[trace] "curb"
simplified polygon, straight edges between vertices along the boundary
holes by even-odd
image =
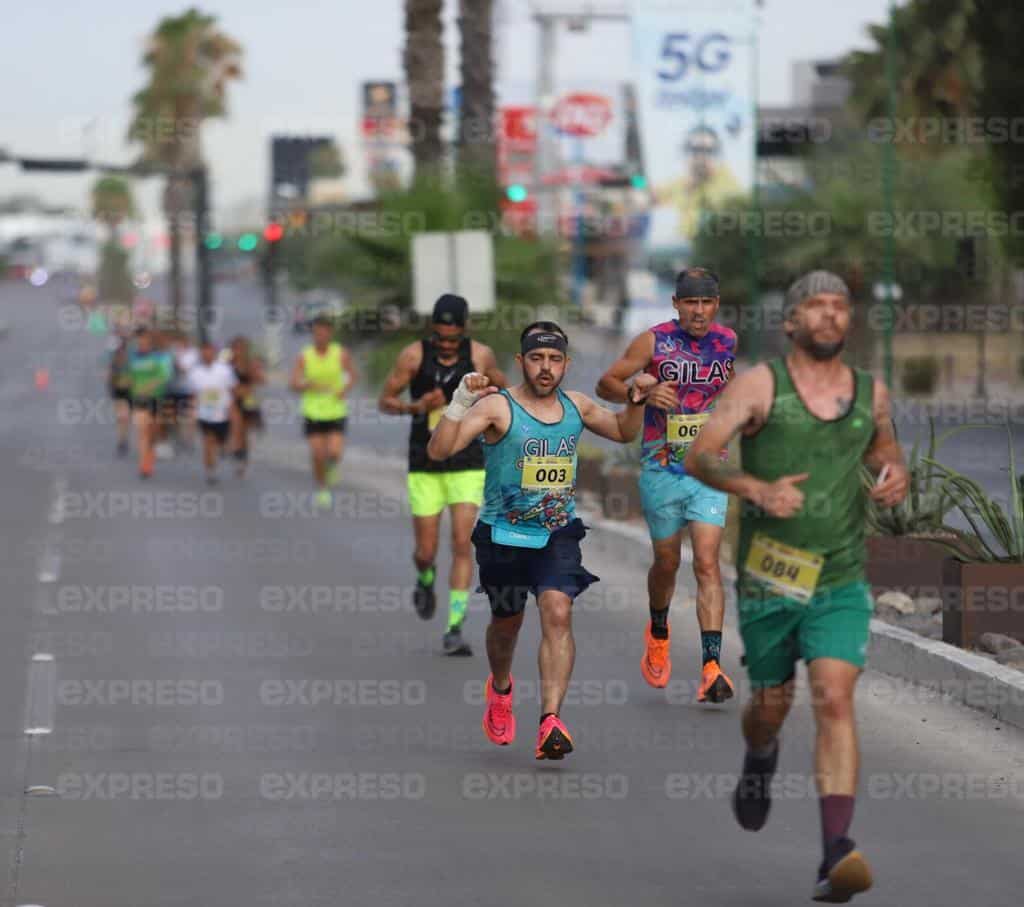
[[[1024,729],[1024,673],[940,641],[928,639],[905,629],[872,618],[870,626],[869,666],[874,670],[901,678],[938,691],[963,704],[982,711],[1002,721]]]
[[[956,702],[984,712],[999,720],[1024,729],[1024,673],[940,641],[932,640],[905,629],[872,618],[867,665],[868,669],[938,691]],[[649,538],[643,526],[617,522],[581,507],[578,512],[589,526],[643,547],[645,554],[649,549]],[[404,458],[382,455],[371,449],[353,445],[346,450],[345,461],[368,467],[378,476],[383,471],[406,473]],[[285,442],[268,460],[277,460],[276,465],[295,465],[307,470],[305,445],[300,442]],[[722,577],[731,582],[737,577],[732,565],[722,564]],[[692,551],[685,544],[681,553],[683,563],[692,563]],[[288,463],[281,462],[282,448],[296,449]]]

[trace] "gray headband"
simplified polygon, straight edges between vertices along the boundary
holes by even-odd
[[[792,284],[786,293],[784,309],[784,316],[789,318],[794,308],[806,299],[825,293],[841,295],[850,298],[850,292],[845,282],[837,275],[831,272],[823,270],[816,270],[803,275]]]

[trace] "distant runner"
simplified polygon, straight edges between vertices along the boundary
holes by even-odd
[[[249,461],[250,439],[252,432],[262,429],[262,417],[258,396],[259,388],[266,382],[262,359],[253,353],[250,342],[245,336],[239,335],[231,340],[228,359],[236,377],[236,383],[231,411],[231,427],[229,449],[236,462],[236,475],[240,478],[245,476]]]
[[[449,601],[447,627],[443,640],[444,653],[451,655],[473,654],[461,631],[466,612],[473,571],[471,536],[484,492],[483,452],[478,440],[444,461],[436,462],[427,456],[427,444],[462,378],[473,371],[486,375],[491,385],[501,389],[507,384],[491,348],[466,336],[469,303],[459,295],[443,294],[433,308],[431,337],[404,347],[384,384],[379,407],[386,413],[412,415],[408,452],[408,489],[415,539],[414,561],[418,572],[413,606],[421,618],[430,619],[435,612],[435,566],[441,521],[445,508],[450,512],[452,561],[449,579]],[[400,395],[408,387],[412,402],[405,402]]]
[[[169,353],[155,348],[152,329],[142,327],[137,333],[134,350],[129,357],[130,393],[132,409],[136,427],[140,477],[149,478],[153,473],[161,414],[168,387],[174,372],[173,359]]]
[[[200,348],[200,361],[189,370],[187,380],[190,391],[196,398],[198,426],[203,440],[203,458],[207,484],[217,483],[217,468],[224,446],[227,442],[230,428],[230,411],[237,380],[231,365],[217,359],[217,349],[211,341],[205,341]]]
[[[686,456],[686,470],[709,485],[744,498],[737,564],[738,620],[753,694],[742,718],[747,751],[733,806],[738,821],[746,830],[757,831],[766,823],[779,750],[778,736],[793,699],[796,661],[806,662],[817,731],[815,769],[820,798],[823,850],[813,900],[840,904],[872,886],[871,869],[848,835],[854,809],[859,757],[854,712],[854,688],[865,663],[873,603],[864,573],[866,496],[859,471],[863,462],[878,476],[869,497],[887,508],[905,499],[909,476],[892,426],[889,394],[884,384],[839,358],[852,320],[848,287],[834,274],[818,270],[805,275],[790,288],[786,297],[785,328],[794,346],[785,358],[755,367],[732,381]],[[719,452],[738,433],[741,437],[742,469],[721,460]]]
[[[330,488],[338,481],[340,463],[343,453],[348,408],[347,397],[358,377],[349,352],[334,340],[334,322],[327,316],[318,316],[312,325],[313,343],[305,347],[297,358],[292,370],[290,385],[293,390],[302,394],[302,411],[304,418],[304,433],[308,441],[316,490],[315,503],[319,509],[330,509],[334,503]]]
[[[629,392],[627,408],[616,415],[579,392],[559,390],[569,361],[567,335],[554,322],[537,322],[524,329],[517,359],[522,369],[523,383],[502,392],[484,376],[472,373],[464,376],[428,445],[428,455],[437,461],[451,457],[483,435],[486,476],[484,504],[473,536],[482,588],[489,598],[492,616],[485,640],[491,673],[487,680],[483,731],[494,744],[507,745],[515,739],[511,666],[528,594],[536,596],[543,635],[539,654],[542,702],[535,758],[560,760],[573,751],[573,740],[559,713],[573,670],[575,651],[571,622],[573,600],[598,578],[583,567],[580,546],[586,529],[575,513],[577,446],[584,427],[607,439],[626,443],[637,436],[642,422],[643,402],[656,379],[640,374]]]
[[[131,349],[130,336],[127,330],[119,329],[117,345],[111,355],[108,373],[108,386],[114,407],[117,430],[117,441],[116,452],[119,457],[127,456],[130,449],[129,439],[131,430],[131,383],[130,361]]]

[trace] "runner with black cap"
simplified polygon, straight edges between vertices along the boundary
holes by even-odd
[[[414,559],[418,573],[414,594],[415,611],[422,619],[430,619],[435,612],[435,565],[442,514],[448,508],[451,520],[452,563],[449,578],[449,603],[447,627],[442,644],[447,655],[472,655],[471,649],[462,636],[461,629],[466,612],[473,567],[470,537],[483,496],[483,452],[478,442],[439,463],[431,460],[426,453],[431,431],[436,427],[462,378],[472,372],[484,374],[492,385],[502,389],[506,383],[491,347],[467,337],[468,303],[462,296],[443,294],[433,306],[431,337],[405,346],[384,384],[379,403],[385,413],[412,415],[408,449],[408,489],[415,539]],[[408,387],[410,402],[400,397]]]
[[[626,400],[626,380],[640,371],[655,377],[659,383],[650,395],[644,417],[640,494],[653,548],[653,562],[648,575],[649,615],[641,666],[642,677],[653,687],[667,687],[671,674],[669,610],[681,557],[683,530],[689,529],[697,591],[697,617],[701,635],[702,672],[697,701],[717,703],[733,697],[733,686],[720,667],[725,602],[719,560],[727,510],[727,496],[688,475],[683,463],[686,452],[733,373],[737,342],[735,331],[714,322],[720,303],[718,276],[708,270],[692,266],[678,273],[672,303],[679,317],[656,325],[633,339],[622,357],[611,366],[598,383],[597,394],[613,403]]]
[[[580,546],[586,529],[575,513],[577,443],[584,428],[610,440],[627,443],[640,432],[645,395],[657,382],[648,375],[639,375],[629,390],[629,405],[619,413],[613,413],[581,393],[559,389],[569,362],[566,333],[554,322],[536,322],[523,329],[518,359],[524,380],[517,387],[500,391],[484,375],[470,374],[463,377],[426,450],[437,461],[453,456],[482,437],[486,475],[484,504],[472,535],[483,590],[489,598],[492,615],[486,637],[491,674],[486,681],[483,731],[495,745],[509,745],[514,739],[512,661],[528,594],[536,596],[543,636],[539,654],[542,700],[535,758],[560,760],[573,750],[572,736],[558,715],[572,674],[575,654],[570,618],[573,600],[598,578],[583,568]]]
[[[850,293],[839,276],[822,270],[803,275],[787,292],[784,327],[794,346],[784,358],[756,366],[730,383],[687,455],[686,470],[711,486],[743,498],[737,566],[737,603],[745,663],[754,693],[742,716],[747,752],[732,806],[741,827],[756,832],[767,820],[779,750],[778,735],[792,703],[797,660],[806,662],[816,729],[815,775],[819,791],[823,849],[813,900],[841,904],[872,885],[870,868],[848,835],[854,808],[859,758],[854,713],[854,688],[865,663],[873,603],[864,571],[866,499],[860,468],[865,463],[878,477],[869,497],[884,507],[902,502],[908,487],[908,474],[892,423],[888,390],[868,373],[844,364],[840,356],[851,321]],[[742,469],[719,459],[719,450],[740,434]]]

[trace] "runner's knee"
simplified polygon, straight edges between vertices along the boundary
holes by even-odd
[[[812,690],[815,710],[820,720],[833,723],[853,720],[853,698],[849,691],[835,686],[820,686]]]

